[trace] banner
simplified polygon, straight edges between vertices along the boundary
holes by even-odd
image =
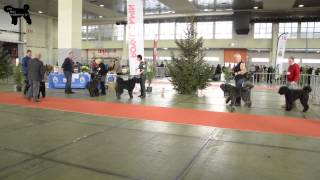
[[[288,34],[286,33],[282,34],[281,34],[278,39],[277,55],[276,62],[276,68],[280,74],[282,74],[283,70],[284,54],[285,55],[287,39]]]
[[[127,0],[127,13],[128,39],[128,43],[129,59],[130,75],[134,75],[137,73],[137,69],[139,64],[136,57],[140,53],[144,58],[144,26],[143,11],[144,13],[143,6],[143,0]]]

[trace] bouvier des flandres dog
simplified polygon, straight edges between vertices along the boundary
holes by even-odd
[[[121,97],[121,95],[123,92],[125,88],[128,92],[131,100],[133,97],[132,93],[134,88],[135,88],[135,84],[140,82],[140,79],[136,77],[131,78],[130,80],[130,78],[127,80],[122,79],[124,78],[118,77],[117,78],[115,89],[117,98],[120,99]]]
[[[227,96],[226,103],[229,103],[230,99],[231,101],[231,105],[230,103],[231,109],[231,111],[233,111],[235,110],[234,106],[235,106],[236,99],[240,97],[244,101],[246,106],[251,107],[250,91],[253,87],[253,85],[251,84],[244,84],[244,87],[240,88],[238,88],[230,84],[221,84],[220,87],[224,92]]]
[[[91,97],[99,96],[100,95],[99,93],[98,84],[99,86],[100,79],[98,75],[93,73],[91,75],[91,80],[89,83],[88,81],[87,88]]]
[[[286,106],[286,110],[289,111],[292,109],[293,103],[295,101],[298,99],[300,99],[300,101],[304,108],[303,111],[304,112],[308,111],[309,107],[308,103],[309,95],[309,93],[313,90],[308,86],[306,86],[302,89],[290,89],[286,86],[281,86],[278,92],[278,93],[285,96]]]

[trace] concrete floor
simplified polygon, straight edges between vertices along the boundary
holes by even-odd
[[[134,179],[141,180],[145,179],[174,180],[180,179],[193,180],[201,179],[206,180],[231,180],[236,179],[251,180],[303,180],[320,180],[320,138],[312,138],[270,134],[200,126],[180,125],[172,123],[113,118],[50,110],[44,110],[6,105],[0,105],[0,179],[21,180],[40,180],[47,179],[58,180],[85,179],[100,180]],[[204,97],[177,95],[173,93],[167,84],[160,84],[155,87],[153,94],[149,94],[144,101],[136,97],[130,101],[125,94],[120,101],[116,100],[112,91],[105,97],[89,98],[87,91],[79,90],[73,95],[64,95],[63,90],[48,90],[48,96],[90,99],[102,101],[172,107],[192,108],[213,111],[227,111],[221,91],[215,87],[208,88]],[[252,93],[254,105],[251,109],[241,107],[236,111],[251,114],[280,115],[312,119],[320,119],[319,106],[312,105],[311,110],[305,114],[297,110],[290,112],[286,112],[279,108],[283,101],[275,92],[268,90],[264,91],[256,90]],[[13,89],[11,85],[0,85],[1,91],[9,91]],[[166,88],[163,95],[161,89]]]

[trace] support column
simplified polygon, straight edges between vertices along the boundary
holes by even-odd
[[[60,67],[64,60],[68,55],[68,53],[71,49],[75,55],[75,61],[81,62],[81,56],[82,42],[81,38],[82,34],[81,35],[82,19],[82,1],[76,0],[58,0],[58,63]]]
[[[52,18],[48,18],[47,21],[47,59],[48,64],[52,65],[56,64],[55,63],[54,59],[55,60],[53,56],[53,42],[54,44],[53,33],[54,33],[53,20]]]
[[[18,56],[20,60],[21,63],[23,57],[24,57],[26,49],[26,44],[25,44],[21,42],[26,42],[25,39],[26,33],[25,35],[26,31],[26,28],[27,24],[24,20],[23,18],[19,18],[19,39],[20,43],[18,45]],[[19,0],[19,7],[21,8],[23,5],[22,6],[22,2],[23,1]]]
[[[276,66],[277,52],[278,37],[279,33],[279,24],[277,23],[273,23],[272,30],[273,28],[272,33],[272,48],[270,52],[270,60],[271,60],[270,62],[273,67],[275,67]]]
[[[122,48],[122,53],[121,64],[124,65],[129,65],[128,58],[128,47],[127,32],[127,25],[124,25],[124,29]]]

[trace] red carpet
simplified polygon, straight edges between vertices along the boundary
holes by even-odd
[[[118,117],[139,120],[150,120],[176,123],[192,125],[199,125],[243,130],[265,132],[280,134],[296,135],[301,136],[320,137],[320,121],[302,119],[277,116],[271,116],[253,115],[234,113],[229,113],[205,111],[194,110],[190,109],[168,108],[125,104],[101,102],[86,100],[74,99],[56,98],[50,97],[39,103],[33,103],[22,98],[20,94],[6,93],[0,93],[0,104],[7,104],[38,108],[75,112],[114,117]]]

